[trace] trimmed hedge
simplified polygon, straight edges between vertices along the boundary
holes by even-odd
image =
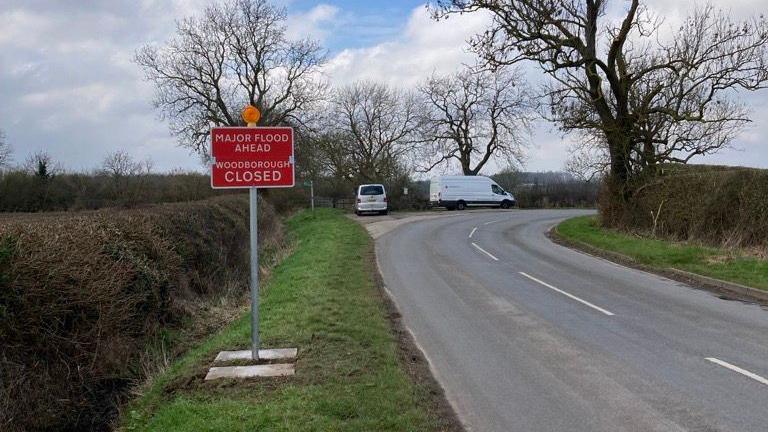
[[[68,173],[58,174],[48,178],[41,178],[23,171],[0,171],[0,212],[22,212],[92,210],[110,207],[132,208],[143,205],[198,200],[232,193],[225,190],[215,190],[210,187],[210,176],[198,173],[147,174],[115,177],[102,174]]]
[[[117,407],[131,385],[146,378],[143,368],[148,348],[173,329],[181,329],[195,311],[194,306],[226,294],[234,283],[241,293],[247,288],[248,242],[248,196],[232,195],[199,202],[161,205],[141,210],[110,210],[69,214],[18,215],[0,220],[0,370],[0,430],[103,430],[114,417]],[[265,202],[260,205],[260,247],[267,249],[281,248],[282,227],[271,206]]]

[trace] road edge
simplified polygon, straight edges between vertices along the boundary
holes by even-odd
[[[431,363],[422,348],[415,339],[413,333],[405,324],[396,302],[384,282],[376,252],[376,240],[369,234],[371,241],[366,262],[378,295],[379,295],[385,308],[386,318],[389,323],[391,332],[397,340],[397,359],[410,379],[418,387],[426,390],[425,401],[430,413],[437,419],[439,432],[468,432],[467,428],[458,415],[454,406],[448,399],[445,390],[437,378]]]
[[[665,277],[675,281],[684,283],[695,289],[699,289],[711,292],[726,300],[736,300],[768,306],[768,292],[754,288],[697,274],[673,268],[662,269],[648,266],[640,263],[627,255],[602,249],[583,242],[566,238],[557,231],[558,223],[549,229],[546,234],[551,241],[562,246],[628,267]]]

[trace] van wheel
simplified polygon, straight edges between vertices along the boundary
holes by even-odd
[[[380,215],[388,215],[388,210],[383,210],[385,211],[380,211]]]
[[[458,203],[457,201],[456,208],[458,210],[464,210],[466,209],[466,205],[465,202],[461,201],[460,201]]]
[[[509,209],[511,206],[511,202],[507,200],[503,200],[500,206],[503,209]]]

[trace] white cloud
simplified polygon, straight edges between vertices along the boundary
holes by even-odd
[[[339,10],[337,7],[327,4],[320,4],[304,13],[289,15],[287,22],[287,37],[294,39],[300,39],[309,38],[324,42],[330,32],[335,26]]]
[[[90,2],[38,0],[0,0],[0,129],[4,129],[17,152],[15,160],[23,160],[29,152],[45,149],[66,166],[73,169],[90,169],[97,165],[105,153],[124,148],[139,160],[151,155],[158,169],[170,169],[180,165],[186,168],[200,168],[197,158],[178,146],[151,106],[153,88],[142,79],[141,71],[132,61],[134,50],[145,43],[162,43],[173,33],[175,20],[199,11],[212,0],[111,0],[107,2]],[[310,37],[332,43],[336,52],[324,69],[331,83],[343,84],[362,79],[379,80],[401,87],[412,87],[433,72],[449,73],[464,63],[474,63],[474,57],[467,49],[466,40],[485,28],[489,18],[481,13],[454,16],[436,23],[424,7],[413,8],[405,22],[395,22],[383,5],[371,8],[359,16],[326,0],[306,11],[289,15],[287,24],[290,37]],[[699,161],[768,167],[768,149],[764,138],[768,133],[768,114],[764,92],[750,95],[747,100],[755,107],[753,126],[739,137],[734,146],[745,151],[728,151]],[[527,169],[559,169],[567,156],[567,143],[547,123],[537,125]],[[648,4],[672,26],[692,9],[691,0],[648,0]],[[766,0],[717,1],[739,18],[768,10]],[[537,69],[532,68],[531,79],[541,76]],[[617,8],[625,7],[625,2],[614,2]],[[278,0],[276,4],[290,4],[290,0]]]
[[[472,63],[474,56],[467,51],[466,40],[484,28],[488,21],[487,16],[481,13],[452,16],[448,20],[434,21],[426,8],[420,7],[413,10],[401,35],[396,39],[365,48],[343,50],[331,59],[325,68],[325,72],[333,83],[342,84],[358,80],[372,80],[385,82],[399,87],[412,87],[435,71],[439,73],[445,73],[456,70],[462,63]]]
[[[50,25],[50,21],[39,15],[34,14],[24,10],[8,10],[0,14],[0,46],[5,46],[13,44],[17,48],[25,48],[34,47],[38,40],[37,34],[49,32]],[[36,29],[30,33],[29,29]]]
[[[141,70],[131,61],[135,49],[144,43],[151,41],[161,42],[171,34],[175,18],[193,13],[195,5],[204,2],[178,0],[170,4],[165,1],[144,0],[141,4],[130,0],[93,4],[63,3],[48,3],[6,0],[11,2],[0,14],[0,92],[0,128],[5,130],[16,151],[15,160],[24,160],[28,154],[38,150],[48,151],[58,161],[69,169],[91,169],[98,165],[105,154],[120,149],[126,150],[139,160],[152,156],[158,169],[199,168],[199,159],[176,146],[165,125],[158,121],[151,105],[152,87],[142,79]]]
[[[761,12],[768,13],[768,3],[764,0],[737,0],[733,1],[721,0],[710,0],[711,4],[726,11],[730,11],[733,17],[737,19],[741,19],[749,17]],[[689,14],[695,7],[704,5],[708,2],[695,2],[688,0],[646,0],[645,4],[657,12],[662,16],[680,17],[681,19]]]

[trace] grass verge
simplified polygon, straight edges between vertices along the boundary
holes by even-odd
[[[304,211],[287,221],[288,231],[296,242],[295,252],[276,268],[267,286],[262,290],[261,315],[262,340],[265,347],[299,347],[297,374],[289,378],[236,381],[230,380],[202,381],[218,351],[247,348],[249,341],[249,315],[245,315],[184,356],[153,382],[123,413],[120,429],[134,431],[156,430],[171,431],[427,431],[441,429],[441,419],[429,410],[433,390],[411,380],[399,358],[398,342],[387,320],[387,306],[377,290],[369,267],[371,240],[361,227],[339,213],[329,210],[317,210],[314,215]]]
[[[570,241],[584,243],[596,248],[624,255],[642,265],[658,270],[677,269],[768,291],[768,261],[751,256],[739,251],[641,237],[603,228],[598,225],[596,217],[592,216],[570,218],[556,227],[557,234]]]

